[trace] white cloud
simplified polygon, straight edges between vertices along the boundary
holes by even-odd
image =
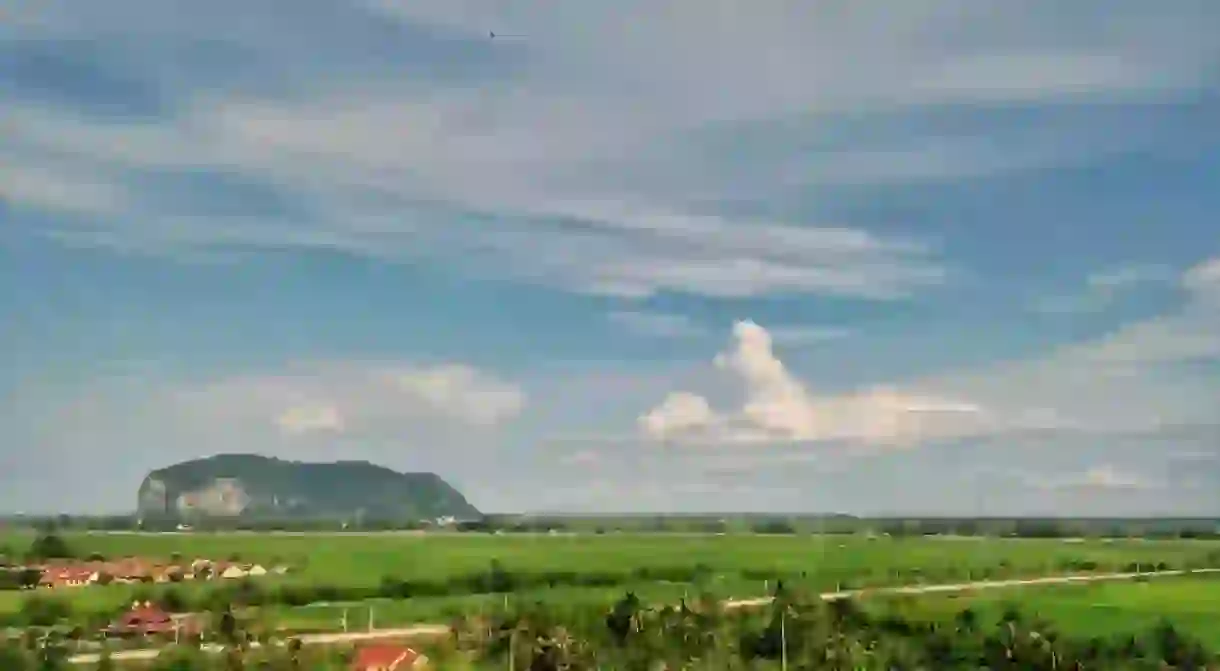
[[[432,368],[412,369],[389,374],[398,387],[430,405],[436,411],[472,423],[482,425],[494,425],[517,416],[525,406],[527,396],[518,386],[501,381],[466,365],[446,365]]]
[[[229,377],[201,386],[186,387],[169,396],[170,403],[184,416],[221,424],[271,424],[289,436],[322,433],[354,433],[419,422],[449,422],[460,426],[489,427],[507,422],[521,413],[526,403],[526,393],[517,386],[465,365],[418,366],[394,363],[331,363],[298,366],[284,372]]]
[[[711,408],[708,402],[704,397],[688,392],[672,392],[657,406],[639,418],[639,425],[647,434],[657,437],[664,438],[671,435],[710,429],[719,425],[721,420]]]
[[[57,165],[0,165],[0,208],[15,205],[69,214],[110,215],[127,211],[129,203],[124,190],[82,170],[77,166],[61,167]]]
[[[815,222],[726,219],[634,191],[606,190],[597,179],[583,184],[562,184],[596,151],[588,145],[570,155],[542,151],[534,134],[556,136],[560,121],[544,126],[529,107],[521,113],[503,109],[493,117],[471,119],[464,106],[475,104],[461,95],[414,103],[370,91],[358,106],[345,90],[341,100],[320,99],[309,104],[265,102],[200,105],[173,129],[47,123],[45,110],[24,110],[23,138],[57,151],[89,152],[89,160],[145,170],[200,165],[232,167],[301,194],[303,204],[316,208],[317,222],[205,217],[138,209],[124,223],[115,243],[170,250],[226,245],[320,247],[391,260],[444,255],[468,272],[512,277],[594,294],[641,298],[663,290],[737,298],[786,290],[891,300],[941,282],[945,274],[933,250],[908,240],[885,238],[861,230]],[[565,149],[580,145],[580,137],[601,138],[592,123],[556,145]],[[381,129],[410,125],[414,133],[385,135]],[[67,232],[99,243],[96,230]]]
[[[1106,23],[1064,23],[1058,6],[950,1],[835,8],[782,1],[745,14],[697,0],[570,7],[517,3],[488,6],[452,0],[386,1],[367,3],[388,15],[465,34],[471,58],[497,48],[515,63],[500,78],[455,84],[425,74],[404,79],[388,53],[384,72],[365,66],[358,79],[303,75],[291,97],[256,96],[213,87],[192,90],[189,70],[157,84],[182,93],[173,120],[94,123],[80,113],[16,103],[5,109],[17,125],[14,143],[29,169],[63,172],[39,184],[72,183],[72,175],[94,175],[100,183],[126,183],[143,171],[220,170],[285,189],[306,214],[283,217],[211,217],[141,196],[89,230],[57,231],[80,242],[162,254],[219,246],[331,248],[393,260],[443,256],[471,272],[538,282],[580,292],[636,297],[683,291],[727,298],[795,291],[893,300],[942,282],[946,272],[936,250],[817,218],[762,222],[725,212],[715,201],[729,195],[748,201],[774,185],[893,182],[927,178],[928,169],[943,179],[1053,163],[1069,152],[1093,153],[1129,136],[1112,132],[1068,151],[1062,132],[1033,143],[1020,137],[1003,150],[970,138],[935,138],[921,146],[899,137],[896,149],[858,138],[832,150],[811,152],[789,142],[749,161],[709,159],[708,149],[754,122],[765,128],[800,119],[796,133],[818,142],[840,137],[833,124],[859,113],[901,113],[922,106],[1144,97],[1194,87],[1217,50],[1198,15],[1110,7]],[[54,3],[33,34],[87,40],[97,30],[121,44],[171,36],[179,43],[227,18],[187,20],[125,5],[83,20],[66,5]],[[331,61],[327,44],[302,55],[246,28],[231,37],[248,59],[305,73],[325,70]],[[37,196],[50,209],[86,195],[58,189]],[[526,36],[511,43],[488,43],[492,29]],[[147,74],[154,79],[167,75],[151,63]],[[101,213],[100,192],[87,206]],[[354,48],[337,40],[329,49]]]
[[[1105,25],[1065,20],[1055,4],[1038,2],[1018,8],[997,2],[913,0],[898,8],[879,2],[842,7],[779,0],[744,14],[731,5],[682,0],[658,3],[639,0],[559,12],[547,5],[508,2],[491,10],[478,3],[443,0],[373,0],[369,3],[412,22],[429,22],[483,37],[490,28],[526,36],[527,50],[554,57],[544,74],[570,85],[583,81],[605,90],[629,89],[657,105],[640,110],[640,114],[690,115],[699,120],[773,116],[781,112],[942,103],[1021,102],[1129,92],[1201,80],[1216,46],[1188,12],[1151,14],[1128,5],[1114,10]]]
[[[275,423],[285,433],[294,435],[321,432],[341,432],[344,428],[344,420],[340,411],[334,405],[301,405],[287,408],[275,418]]]
[[[924,440],[964,435],[994,430],[990,413],[975,404],[885,387],[877,387],[853,394],[822,396],[811,394],[804,383],[797,379],[774,354],[771,337],[766,329],[748,320],[733,325],[734,348],[715,357],[715,366],[732,374],[744,386],[745,400],[740,410],[717,414],[705,397],[688,392],[673,392],[658,406],[643,415],[638,422],[646,435],[654,439],[714,443],[754,443],[811,442],[841,440],[883,445],[907,445]]]
[[[846,338],[853,334],[853,330],[847,328],[822,326],[779,326],[767,328],[774,344],[785,346],[800,346],[818,344]]]
[[[662,338],[693,338],[711,335],[711,330],[705,325],[684,314],[641,311],[621,310],[608,313],[607,318],[618,326],[638,335]],[[854,332],[848,328],[811,325],[779,325],[769,327],[768,331],[775,344],[795,347],[819,344],[849,337]]]
[[[1078,492],[1133,491],[1156,489],[1162,485],[1148,479],[1116,469],[1113,465],[1104,464],[1091,468],[1083,473],[1060,478],[1042,479],[1033,482],[1038,488],[1058,490],[1069,490]]]
[[[1214,378],[1179,364],[1220,360],[1220,313],[1211,301],[1215,262],[1208,260],[1182,274],[1181,281],[1190,291],[1189,299],[1180,309],[1126,325],[1093,340],[1065,345],[1042,355],[932,376],[902,384],[882,383],[851,393],[815,394],[774,355],[771,333],[756,324],[742,321],[734,329],[734,347],[716,358],[717,367],[729,373],[744,387],[744,402],[739,408],[717,412],[704,397],[686,392],[647,413],[639,426],[647,436],[675,441],[761,443],[837,440],[896,445],[909,445],[953,438],[1039,432],[1049,435],[1134,434],[1164,435],[1170,441],[1177,427],[1214,425],[1218,390]],[[1153,273],[1133,273],[1093,281],[1101,286],[1127,285],[1137,281],[1153,281]]]
[[[1046,314],[1071,314],[1089,312],[1099,312],[1110,308],[1126,293],[1143,285],[1175,282],[1178,278],[1176,273],[1167,267],[1143,264],[1137,264],[1093,273],[1086,278],[1084,287],[1075,293],[1047,296],[1035,300],[1032,306],[1035,311]]]
[[[1203,297],[1220,297],[1220,256],[1203,262],[1189,270],[1183,278],[1183,286]]]
[[[1118,290],[1137,285],[1148,283],[1156,283],[1173,281],[1177,275],[1172,270],[1163,266],[1144,264],[1136,264],[1091,274],[1087,279],[1087,283],[1090,287]]]
[[[1129,325],[1102,339],[1077,348],[1070,348],[1064,353],[1094,364],[1119,365],[1144,367],[1198,360],[1220,358],[1220,314],[1212,300],[1220,295],[1220,259],[1212,259],[1198,264],[1180,275],[1179,282],[1188,292],[1187,302],[1177,311]]]
[[[973,400],[1006,416],[1023,417],[1021,423],[1031,427],[1037,423],[1051,429],[1119,434],[1172,431],[1175,427],[1216,425],[1217,381],[1202,368],[1183,365],[1220,361],[1220,315],[1208,295],[1208,263],[1202,263],[1177,278],[1190,290],[1183,305],[1156,316],[1129,323],[1092,340],[1063,345],[1045,354],[931,377],[921,384]]]

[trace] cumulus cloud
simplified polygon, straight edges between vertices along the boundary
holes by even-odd
[[[661,437],[697,431],[713,429],[721,422],[721,418],[713,411],[706,398],[693,393],[680,391],[669,393],[660,404],[639,418],[639,425],[649,435]]]
[[[691,392],[673,392],[661,404],[641,416],[638,424],[645,434],[653,439],[718,443],[752,443],[850,441],[882,445],[907,445],[926,439],[963,435],[991,429],[992,419],[986,410],[972,403],[880,386],[852,394],[819,396],[810,392],[806,385],[790,372],[774,352],[772,338],[766,329],[752,321],[740,321],[733,326],[733,346],[713,359],[716,367],[732,375],[743,387],[745,401],[739,409],[727,412],[716,412],[705,397]]]

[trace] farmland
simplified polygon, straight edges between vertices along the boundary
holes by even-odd
[[[793,575],[804,572],[825,579],[830,587],[838,579],[888,583],[893,571],[956,572],[994,570],[1004,567],[1027,572],[1067,571],[1069,562],[1092,562],[1103,568],[1118,569],[1131,562],[1179,564],[1205,560],[1210,552],[1220,551],[1220,542],[1198,541],[979,539],[914,538],[892,539],[855,536],[669,535],[646,534],[546,536],[542,535],[413,534],[105,534],[64,534],[65,540],[80,553],[97,553],[107,557],[136,556],[164,558],[169,556],[232,558],[265,563],[288,562],[299,579],[349,585],[375,585],[385,576],[447,578],[484,570],[493,558],[512,571],[566,571],[622,573],[641,568],[664,570],[704,565],[720,572]],[[0,544],[18,548],[29,542],[26,537],[10,536]]]
[[[965,608],[990,628],[1015,606],[1033,632],[1054,630],[1067,636],[1063,654],[1086,654],[1089,637],[1146,632],[1163,618],[1203,643],[1220,648],[1220,629],[1212,621],[1220,580],[1202,574],[1088,585],[1022,586],[980,591],[973,587],[958,595],[930,594],[895,596],[873,588],[898,585],[960,583],[1045,576],[1086,575],[1220,566],[1220,542],[1199,540],[969,538],[920,536],[608,533],[604,534],[360,533],[63,533],[58,536],[75,556],[130,557],[179,562],[198,557],[292,567],[288,575],[228,580],[97,585],[25,591],[0,591],[0,616],[9,626],[71,624],[92,632],[136,600],[151,600],[179,612],[210,612],[213,619],[233,605],[247,631],[257,637],[305,633],[470,622],[469,616],[505,622],[537,621],[538,615],[586,633],[590,645],[604,646],[603,615],[629,592],[651,605],[754,599],[774,592],[779,581],[806,604],[795,609],[793,626],[819,632],[826,615],[817,594],[840,589],[866,590],[859,600],[864,612],[899,619],[916,627],[884,632],[865,621],[836,621],[851,637],[907,637],[902,645],[925,646],[927,655],[939,654],[937,627],[949,627]],[[10,534],[0,540],[11,558],[34,541],[32,533]],[[762,611],[740,625],[766,638],[768,615]],[[501,655],[494,640],[473,644],[471,655]],[[655,609],[651,625],[667,632],[676,625]],[[988,634],[981,630],[964,649],[986,649]],[[1041,654],[1034,646],[1020,654]]]
[[[896,613],[911,618],[945,622],[968,607],[982,621],[995,621],[1008,609],[1017,609],[1024,617],[1052,622],[1060,632],[1079,637],[1103,637],[1146,630],[1164,619],[1197,637],[1214,649],[1220,648],[1220,577],[1209,574],[1154,580],[1080,584],[1024,588],[1018,592],[985,590],[945,595],[923,595],[886,598],[873,605],[875,611]]]
[[[816,591],[924,582],[946,582],[1078,572],[1107,572],[1156,567],[1185,568],[1220,564],[1220,543],[1208,541],[1064,540],[788,535],[608,534],[604,535],[376,534],[191,534],[67,533],[62,538],[79,554],[165,558],[215,557],[270,564],[283,562],[294,568],[286,578],[259,578],[252,602],[295,622],[335,623],[336,611],[309,605],[315,602],[359,602],[381,597],[383,622],[419,621],[439,614],[481,608],[490,593],[512,591],[536,600],[604,602],[629,588],[661,599],[705,589],[725,598],[763,595],[777,577]],[[112,612],[138,595],[156,595],[162,586],[114,585],[67,589],[62,593],[79,613]],[[196,603],[218,588],[211,585],[184,583],[172,587],[186,603]],[[11,615],[21,610],[25,592],[0,592],[0,614]],[[0,545],[18,549],[30,541],[30,536],[9,534]],[[497,585],[484,580],[492,566],[504,576]]]

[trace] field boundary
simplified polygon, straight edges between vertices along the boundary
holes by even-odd
[[[1213,568],[1179,569],[1159,571],[1061,575],[1022,579],[977,581],[973,582],[895,586],[825,592],[818,595],[822,600],[830,601],[845,599],[910,594],[958,593],[981,590],[1102,582],[1116,582],[1146,578],[1161,578],[1197,575],[1220,574],[1220,567]],[[408,627],[377,629],[370,631],[308,634],[297,637],[304,646],[329,645],[391,639],[407,639],[436,638],[448,635],[451,629],[448,625],[434,624],[421,624]],[[116,662],[154,660],[165,647],[116,651],[109,656]],[[762,607],[774,601],[774,596],[727,600],[721,603],[726,610]],[[67,661],[73,665],[96,664],[101,660],[101,653],[86,653],[72,656]],[[209,644],[201,648],[208,652],[221,652],[224,646]]]

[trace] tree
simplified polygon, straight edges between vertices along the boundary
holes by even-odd
[[[973,609],[967,607],[960,611],[955,618],[956,624],[959,631],[965,633],[972,633],[977,630],[978,622],[977,615]]]
[[[67,543],[58,535],[54,533],[47,533],[38,536],[33,542],[28,553],[28,557],[33,560],[62,559],[70,559],[76,556]]]
[[[71,605],[64,599],[48,598],[35,594],[27,598],[22,602],[21,611],[22,618],[30,626],[51,626],[71,615]]]
[[[32,589],[37,587],[41,580],[43,573],[40,569],[34,568],[25,568],[19,572],[18,581],[21,587],[25,589]]]
[[[27,652],[18,645],[8,642],[0,641],[0,669],[7,671],[23,671],[32,670],[34,666],[33,662]]]
[[[223,641],[231,645],[235,644],[238,640],[239,630],[237,621],[231,609],[226,609],[221,615],[217,628],[218,634]]]

